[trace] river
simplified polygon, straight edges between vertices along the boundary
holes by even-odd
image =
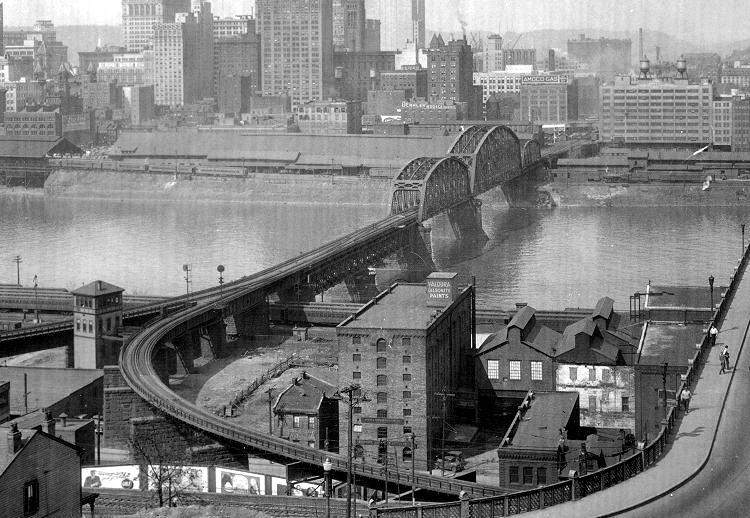
[[[286,205],[185,201],[120,201],[10,195],[0,195],[0,283],[14,283],[17,276],[13,256],[22,255],[21,284],[32,285],[35,273],[40,286],[74,288],[98,278],[125,288],[128,293],[146,295],[174,295],[184,293],[186,286],[182,264],[191,264],[190,291],[206,288],[218,281],[217,264],[225,265],[224,279],[230,280],[263,269],[383,217],[387,209],[373,205]],[[540,309],[593,306],[599,296],[611,296],[619,309],[628,309],[628,295],[643,290],[649,280],[656,284],[705,285],[711,273],[724,286],[741,252],[740,224],[750,220],[748,207],[619,207],[535,209],[509,209],[498,191],[484,195],[483,222],[489,241],[479,250],[462,247],[453,239],[446,221],[436,220],[432,234],[433,256],[440,268],[476,277],[478,303],[485,307],[509,307],[523,301]]]

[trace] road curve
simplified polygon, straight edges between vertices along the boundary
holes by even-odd
[[[220,301],[218,288],[204,291],[202,301],[199,305],[179,312],[153,323],[137,334],[120,353],[120,368],[127,383],[139,396],[167,414],[197,428],[232,441],[271,453],[321,466],[326,457],[330,457],[335,471],[341,473],[346,472],[346,457],[310,448],[262,433],[253,432],[215,415],[178,396],[162,383],[152,363],[153,353],[170,331],[209,311],[219,311],[225,303],[258,290],[270,288],[289,276],[316,267],[350,247],[388,235],[395,230],[416,224],[416,210],[401,215],[389,217],[273,267],[225,286]],[[457,495],[463,490],[474,496],[494,496],[509,492],[496,487],[424,475],[416,475],[414,481],[418,487],[442,493]],[[384,479],[382,466],[374,463],[356,464],[352,467],[355,475],[378,479]],[[412,475],[408,470],[392,470],[388,472],[389,480],[410,484]]]

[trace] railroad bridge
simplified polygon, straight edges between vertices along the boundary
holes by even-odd
[[[417,221],[422,222],[446,211],[457,238],[484,236],[481,223],[481,203],[478,196],[496,187],[501,187],[540,169],[543,165],[539,142],[532,140],[521,143],[513,131],[504,126],[476,126],[468,128],[456,138],[444,157],[419,157],[406,164],[395,179],[391,204],[391,215],[417,208]]]
[[[158,422],[163,429],[149,429],[152,436],[176,438],[179,434],[188,443],[187,434],[174,432],[187,428],[208,440],[214,440],[240,450],[261,452],[272,457],[302,462],[318,470],[327,456],[331,458],[335,475],[345,473],[348,464],[343,456],[332,454],[245,429],[178,396],[169,388],[170,378],[180,364],[189,374],[198,356],[222,356],[225,342],[225,320],[232,318],[240,336],[249,337],[267,333],[269,328],[269,299],[276,296],[280,301],[304,300],[326,289],[349,280],[394,255],[407,262],[410,256],[431,257],[425,238],[423,222],[446,211],[458,236],[462,238],[482,230],[477,196],[493,188],[517,181],[543,165],[538,144],[533,141],[522,144],[509,128],[501,126],[472,126],[459,136],[444,156],[418,158],[406,165],[395,180],[390,216],[266,270],[224,285],[191,294],[190,302],[184,296],[150,306],[144,314],[157,314],[128,339],[120,352],[119,368],[107,369],[105,377],[105,446],[126,446],[137,428]],[[503,490],[474,483],[409,473],[368,463],[352,466],[358,479],[373,484],[381,480],[402,486],[417,486],[432,495],[456,495],[462,491],[474,496],[502,495]],[[52,332],[71,332],[73,324],[59,325]],[[172,310],[164,310],[171,302]]]

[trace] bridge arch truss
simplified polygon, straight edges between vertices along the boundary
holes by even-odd
[[[451,147],[450,154],[459,157],[467,164],[469,171],[472,195],[476,196],[520,175],[522,171],[521,148],[519,139],[511,129],[505,126],[471,126],[458,136]]]
[[[441,158],[427,157],[417,158],[408,163],[401,171],[394,183],[391,208],[391,214],[396,215],[412,209],[418,209],[417,220],[421,222],[431,218],[438,214],[465,202],[471,198],[470,178],[467,164],[455,157],[450,156]]]
[[[524,169],[541,161],[541,147],[538,141],[533,139],[525,142],[522,149],[522,166]]]

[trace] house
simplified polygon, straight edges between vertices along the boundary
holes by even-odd
[[[488,419],[496,419],[498,414],[506,414],[509,404],[513,411],[529,390],[539,392],[555,390],[555,369],[554,362],[555,348],[562,335],[554,330],[537,323],[534,308],[526,305],[516,313],[507,325],[488,337],[482,344],[475,355],[475,369],[480,411],[482,417]]]
[[[294,378],[291,385],[279,394],[273,407],[273,413],[276,418],[274,434],[280,437],[315,448],[333,452],[339,452],[339,435],[338,398],[334,396],[336,387],[304,372],[300,376]]]
[[[78,448],[44,431],[33,430],[24,436],[15,424],[7,430],[5,446],[0,446],[0,517],[81,516],[81,505],[90,504],[93,510],[94,494],[83,494],[80,485],[80,473],[81,463]]]
[[[620,429],[631,431],[635,430],[635,399],[633,358],[635,354],[636,339],[616,329],[620,318],[614,313],[612,299],[605,297],[599,300],[590,317],[586,317],[566,327],[557,346],[555,354],[556,381],[555,391],[576,391],[580,394],[581,425],[594,427]]]
[[[542,485],[553,484],[566,477],[572,470],[577,472],[588,471],[590,459],[585,455],[586,462],[581,464],[579,458],[586,448],[581,446],[585,440],[580,424],[578,394],[574,392],[557,392],[535,393],[530,392],[520,406],[513,423],[503,439],[497,451],[499,464],[499,486],[518,490],[529,489]]]

